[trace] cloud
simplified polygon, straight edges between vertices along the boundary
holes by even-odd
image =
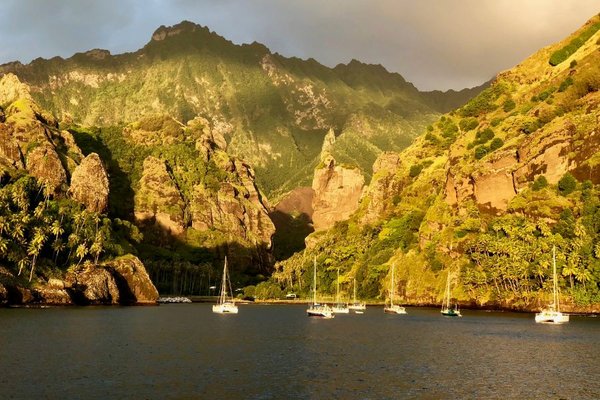
[[[329,66],[355,58],[365,62],[381,64],[391,71],[398,72],[422,89],[458,89],[479,84],[504,69],[509,68],[540,48],[563,38],[600,10],[600,0],[559,1],[555,0],[374,0],[314,0],[292,1],[268,0],[143,0],[5,0],[0,20],[0,63],[17,59],[27,62],[36,57],[69,56],[76,52],[96,48],[107,48],[114,53],[137,50],[148,41],[152,32],[160,25],[171,25],[185,19],[201,24],[237,43],[257,41],[286,56],[311,57]]]

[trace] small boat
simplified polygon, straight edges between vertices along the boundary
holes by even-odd
[[[450,302],[451,295],[450,286],[450,280],[451,276],[450,271],[448,271],[447,278],[447,282],[445,294],[444,299],[442,306],[441,313],[443,316],[454,317],[462,317],[461,313],[459,309],[458,304],[451,305]]]
[[[313,302],[307,310],[307,315],[310,317],[315,317],[325,319],[329,319],[334,318],[334,314],[332,310],[329,306],[325,304],[321,304],[317,303],[316,280],[317,280],[316,269],[316,256],[314,259],[313,290]]]
[[[217,304],[212,306],[213,313],[226,314],[238,314],[238,308],[235,304],[235,301],[233,297],[233,293],[231,289],[231,285],[228,273],[227,264],[227,257],[225,257],[221,288],[219,299]],[[231,299],[228,295],[228,287],[231,294],[232,294]]]
[[[395,268],[395,264],[392,264],[392,272],[390,290],[390,305],[384,307],[384,313],[397,314],[407,314],[405,307],[398,305],[394,305],[393,302],[394,297],[395,293],[394,282]]]
[[[539,313],[536,313],[535,318],[535,323],[561,324],[569,322],[569,315],[560,312],[560,306],[558,292],[558,283],[556,269],[556,251],[554,245],[553,250],[553,303]]]
[[[333,313],[340,314],[348,314],[349,312],[349,308],[347,303],[344,303],[340,302],[339,295],[339,269],[338,267],[337,274],[336,296],[336,303],[332,308]]]
[[[363,314],[363,312],[366,308],[366,304],[363,302],[358,302],[356,298],[356,279],[354,279],[354,288],[353,303],[347,307],[349,308],[349,309],[354,311],[357,314]]]

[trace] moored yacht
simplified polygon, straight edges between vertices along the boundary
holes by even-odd
[[[317,277],[316,272],[316,256],[314,259],[313,288],[313,302],[307,310],[307,315],[310,317],[316,317],[325,319],[329,319],[334,318],[333,310],[329,306],[325,304],[321,304],[317,303],[316,281]]]
[[[390,305],[384,307],[384,311],[385,313],[396,314],[407,314],[405,307],[404,307],[400,305],[394,305],[393,301],[395,293],[394,281],[395,269],[395,264],[392,264],[392,272],[390,290]]]
[[[221,288],[219,299],[217,304],[212,306],[212,310],[214,313],[225,314],[238,314],[238,308],[235,304],[235,301],[233,297],[233,293],[231,289],[231,285],[228,273],[227,264],[227,257],[225,257]],[[228,295],[228,287],[231,294],[231,299]]]
[[[569,315],[560,312],[560,302],[558,292],[558,285],[556,269],[556,250],[554,245],[553,250],[553,302],[547,308],[543,309],[540,313],[536,313],[535,318],[535,323],[561,324],[569,322]]]

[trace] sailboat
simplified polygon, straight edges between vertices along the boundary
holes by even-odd
[[[235,301],[233,297],[233,293],[231,289],[231,284],[229,278],[227,266],[227,256],[225,259],[223,273],[220,294],[219,299],[217,304],[212,306],[212,310],[214,313],[225,314],[238,314],[238,308],[235,304]],[[228,287],[231,294],[231,298],[229,298],[228,293]]]
[[[360,314],[358,313],[362,314],[366,308],[366,304],[363,302],[358,302],[356,298],[356,279],[354,279],[354,286],[353,303],[347,307],[350,308],[348,309],[355,311],[355,313]]]
[[[461,313],[458,307],[458,304],[452,305],[450,303],[451,294],[450,287],[450,279],[451,275],[449,270],[447,276],[447,282],[444,300],[442,305],[441,314],[445,316],[452,317],[462,317]]]
[[[569,315],[560,312],[560,308],[558,292],[558,283],[556,269],[556,253],[555,246],[553,246],[553,303],[539,313],[536,313],[535,318],[535,323],[541,323],[560,324],[569,322]]]
[[[313,302],[307,310],[307,315],[310,317],[316,317],[326,319],[330,319],[335,317],[332,310],[329,306],[325,304],[321,304],[317,303],[316,280],[317,280],[316,269],[316,256],[314,259],[313,288]]]
[[[339,269],[338,267],[337,274],[336,296],[336,303],[332,308],[333,313],[346,314],[350,313],[349,312],[349,308],[347,303],[344,303],[340,302],[339,293]]]
[[[394,281],[395,269],[395,264],[392,264],[392,273],[390,289],[390,305],[384,307],[384,312],[386,313],[397,314],[407,314],[405,307],[398,305],[394,305],[393,302],[394,297],[395,293]]]

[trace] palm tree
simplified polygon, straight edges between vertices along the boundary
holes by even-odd
[[[32,281],[33,274],[36,264],[37,259],[40,253],[47,238],[46,233],[44,229],[37,227],[34,232],[34,235],[28,247],[28,255],[32,256],[30,273],[29,277],[29,281]]]
[[[76,256],[79,257],[79,262],[78,260],[77,266],[79,266],[84,257],[88,254],[88,249],[85,243],[80,243],[82,244],[79,244],[76,250]]]

